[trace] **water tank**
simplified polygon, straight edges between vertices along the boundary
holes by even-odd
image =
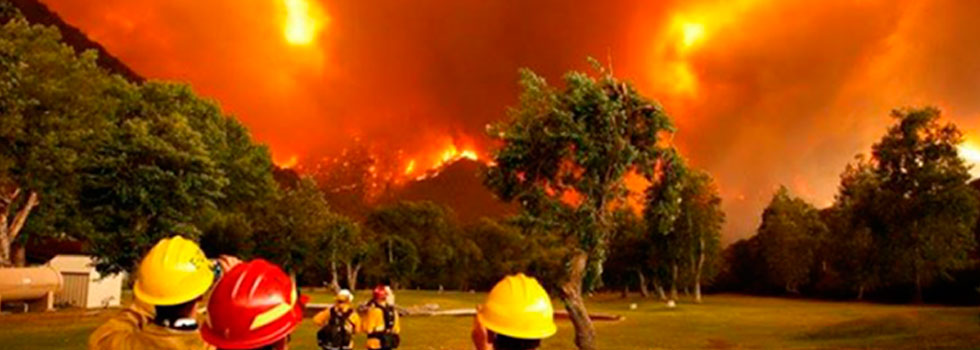
[[[0,268],[0,301],[30,300],[44,298],[50,293],[56,293],[61,290],[63,283],[61,274],[55,269],[49,266],[39,266],[37,267],[13,268]]]

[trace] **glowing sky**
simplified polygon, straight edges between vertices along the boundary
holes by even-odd
[[[648,96],[662,102],[680,127],[674,140],[694,165],[711,171],[721,187],[729,220],[725,241],[754,233],[762,208],[780,183],[821,207],[831,202],[842,167],[858,152],[865,152],[886,128],[890,108],[933,103],[972,136],[980,123],[980,30],[980,1],[768,1],[754,0],[704,1],[502,1],[178,0],[46,0],[52,8],[138,72],[151,78],[187,81],[201,94],[214,98],[248,125],[258,140],[269,144],[279,162],[335,154],[355,137],[390,155],[397,172],[437,163],[446,149],[485,151],[484,125],[505,116],[506,106],[515,103],[517,68],[530,67],[557,83],[562,71],[587,68],[586,56],[612,63],[616,74],[635,83]]]

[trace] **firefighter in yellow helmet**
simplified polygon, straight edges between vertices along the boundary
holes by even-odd
[[[132,304],[95,330],[89,338],[88,346],[90,350],[182,350],[209,349],[198,334],[197,309],[198,303],[214,282],[216,274],[213,263],[207,259],[198,244],[179,236],[160,240],[148,253],[139,264],[134,290],[135,299]],[[240,261],[232,257],[222,257],[218,262],[223,270],[227,271]]]
[[[318,344],[322,350],[352,350],[354,345],[353,336],[360,331],[361,325],[361,321],[356,309],[352,306],[353,296],[349,290],[345,289],[341,289],[336,296],[334,305],[315,315],[313,319],[314,324],[320,328],[317,334]]]
[[[553,307],[549,296],[536,279],[519,274],[506,277],[495,285],[489,294],[485,303],[479,306],[474,322],[472,337],[476,350],[529,350],[538,348],[542,339],[550,337],[556,333]]]

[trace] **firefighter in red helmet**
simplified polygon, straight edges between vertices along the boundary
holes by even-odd
[[[219,349],[240,349],[283,350],[288,348],[289,336],[301,322],[307,297],[299,295],[295,284],[278,266],[261,259],[257,259],[234,267],[217,283],[207,305],[207,320],[201,330],[203,340]]]
[[[373,291],[373,298],[368,304],[368,308],[362,329],[368,334],[367,345],[367,349],[374,350],[389,350],[397,348],[400,342],[400,323],[398,315],[393,302],[393,297],[389,288],[383,285],[379,285]]]

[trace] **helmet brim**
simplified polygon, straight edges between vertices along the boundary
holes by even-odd
[[[503,325],[485,316],[481,313],[477,313],[476,317],[485,328],[495,333],[507,336],[512,338],[532,340],[543,339],[550,337],[557,333],[557,327],[553,322],[537,329],[530,329],[525,327],[517,328]]]
[[[307,299],[302,296],[300,300],[289,313],[282,317],[289,317],[289,320],[275,329],[262,332],[257,332],[263,328],[256,329],[256,332],[262,334],[248,339],[227,339],[211,328],[211,325],[207,321],[201,328],[200,334],[204,341],[218,348],[227,349],[249,349],[258,348],[272,344],[284,338],[290,334],[298,327],[302,320],[303,316],[303,308]],[[275,322],[264,327],[272,327],[277,324]]]

